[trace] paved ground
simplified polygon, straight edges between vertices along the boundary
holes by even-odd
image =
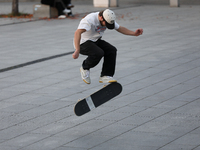
[[[86,57],[82,56],[77,60],[73,60],[71,54],[73,50],[72,42],[74,33],[82,16],[81,14],[77,19],[49,20],[30,21],[25,23],[17,23],[13,24],[13,20],[7,19],[0,20],[0,98],[0,150],[7,150],[111,150],[200,150],[200,61],[200,6],[182,6],[178,8],[171,8],[166,5],[151,5],[134,6],[120,7],[115,10],[117,17],[117,22],[121,25],[133,30],[140,27],[144,29],[144,34],[139,37],[133,37],[122,35],[114,31],[106,31],[104,38],[117,47],[118,54],[115,78],[123,85],[123,92],[111,101],[82,117],[74,116],[73,108],[78,99],[89,95],[104,86],[98,82],[101,67],[101,63],[91,71],[92,85],[87,85],[81,80],[79,70],[82,60]],[[92,5],[75,5],[74,12],[84,13],[96,10]],[[59,56],[53,59],[44,60],[52,56]]]

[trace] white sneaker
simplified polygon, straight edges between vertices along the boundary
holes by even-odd
[[[90,84],[91,83],[90,76],[90,71],[89,70],[85,70],[81,67],[80,69],[81,75],[82,78],[85,83]]]
[[[64,9],[63,12],[64,13],[67,15],[67,14],[71,12],[71,10],[69,9]]]
[[[65,19],[67,17],[65,15],[61,15],[57,18],[60,19]]]
[[[102,76],[104,77],[100,77],[99,82],[102,83],[107,83],[116,82],[118,81],[113,78],[114,77],[108,76]]]

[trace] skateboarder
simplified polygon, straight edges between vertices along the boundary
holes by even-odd
[[[137,36],[141,35],[143,33],[143,29],[140,28],[134,31],[132,31],[124,27],[119,25],[115,20],[116,18],[115,14],[112,10],[106,9],[106,10],[99,12],[91,13],[89,14],[81,20],[77,30],[75,31],[74,38],[74,43],[75,51],[72,56],[75,60],[79,57],[79,53],[85,55],[89,56],[84,60],[80,69],[81,75],[82,78],[85,83],[89,84],[91,83],[90,76],[90,69],[96,66],[100,61],[103,56],[104,60],[100,77],[99,82],[102,83],[106,83],[117,82],[113,77],[113,76],[115,72],[116,58],[117,52],[116,54],[117,49],[113,46],[107,42],[101,39],[105,30],[108,28],[109,29],[114,29],[119,32],[126,35]]]

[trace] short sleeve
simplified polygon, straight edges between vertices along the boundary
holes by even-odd
[[[86,29],[84,30],[89,31],[91,29],[91,25],[90,24],[86,19],[82,19],[78,27],[78,29]]]
[[[116,30],[119,29],[119,25],[116,21],[115,23],[115,28]]]

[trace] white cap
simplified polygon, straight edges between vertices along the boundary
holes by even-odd
[[[115,21],[116,17],[115,14],[112,10],[106,9],[105,11],[104,9],[103,15],[103,19],[104,19],[106,23],[106,27],[109,29],[114,29],[115,27]]]

